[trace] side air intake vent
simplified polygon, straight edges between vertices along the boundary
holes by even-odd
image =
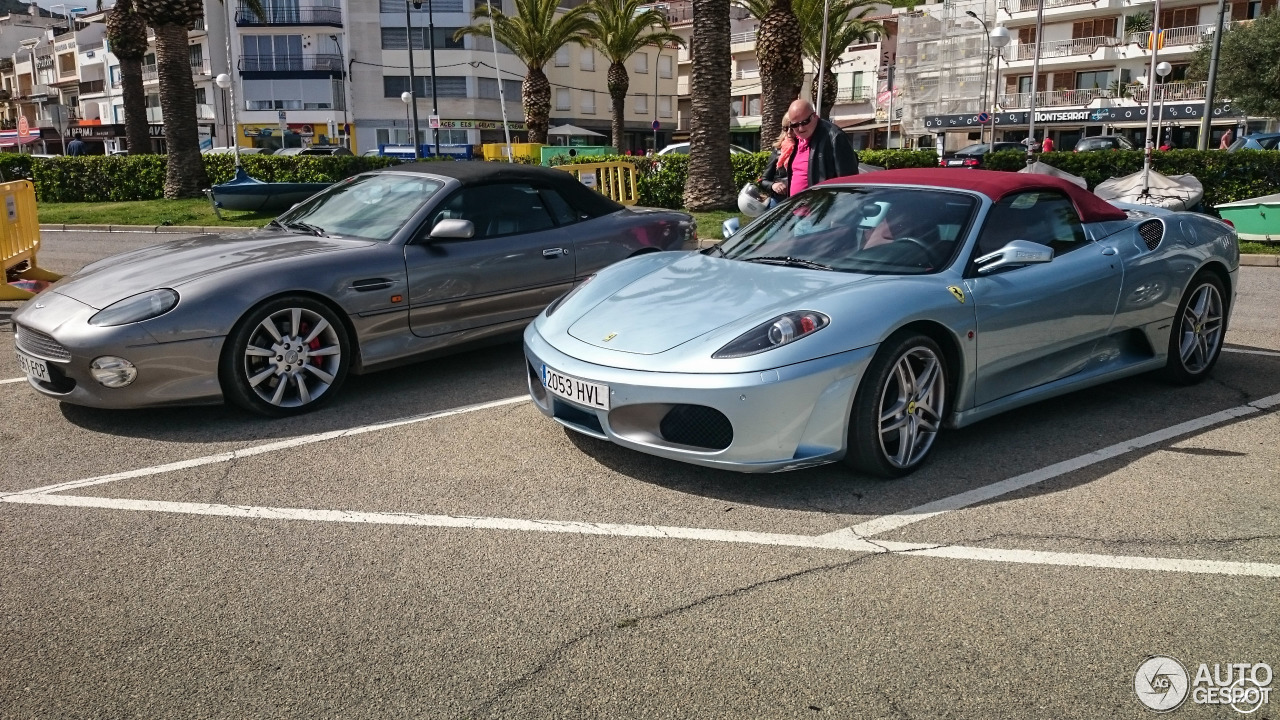
[[[1160,244],[1163,238],[1164,232],[1164,227],[1162,222],[1158,220],[1149,220],[1142,223],[1138,226],[1138,232],[1141,237],[1150,251],[1154,251]]]

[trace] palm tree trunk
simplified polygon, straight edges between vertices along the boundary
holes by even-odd
[[[121,84],[125,122],[127,149],[131,155],[150,154],[152,149],[147,116],[146,98],[142,75],[142,60],[138,58],[126,58],[120,57]]]
[[[759,60],[762,92],[761,133],[762,140],[771,140],[781,133],[781,121],[789,106],[799,95],[803,82],[804,69],[801,57],[803,38],[798,21],[792,9],[791,0],[774,0],[769,11],[762,20],[758,34],[757,51]]]
[[[522,99],[530,143],[540,144],[546,143],[551,99],[550,84],[542,68],[529,68],[522,86]]]
[[[623,62],[612,62],[608,71],[608,88],[612,102],[612,109],[611,130],[613,146],[618,153],[623,152],[625,106],[626,97],[629,87],[629,75]]]
[[[691,75],[691,93],[690,156],[683,203],[688,209],[699,211],[730,209],[734,207],[736,195],[730,161],[729,142],[731,70],[729,0],[693,0],[694,20],[690,47],[693,59]]]
[[[188,47],[188,29],[183,25],[165,24],[154,28],[156,35],[157,70],[160,83],[160,95],[168,157],[165,190],[165,198],[198,197],[203,189],[209,185],[200,151],[194,87]]]

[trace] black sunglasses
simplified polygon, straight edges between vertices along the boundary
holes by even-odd
[[[815,114],[811,113],[811,115],[805,120],[800,122],[790,123],[787,127],[788,130],[794,130],[800,128],[805,127],[811,123]]]

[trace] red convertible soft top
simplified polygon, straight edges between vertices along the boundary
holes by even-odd
[[[922,185],[977,191],[997,201],[1012,193],[1040,189],[1061,191],[1071,198],[1080,216],[1081,221],[1086,223],[1127,219],[1126,213],[1097,196],[1065,180],[1047,175],[996,171],[935,168],[909,168],[881,171],[832,179],[820,184],[837,183]]]

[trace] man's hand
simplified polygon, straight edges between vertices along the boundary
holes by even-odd
[[[788,188],[787,184],[779,181],[774,183],[771,187],[774,194],[781,197],[785,197],[787,193]]]

